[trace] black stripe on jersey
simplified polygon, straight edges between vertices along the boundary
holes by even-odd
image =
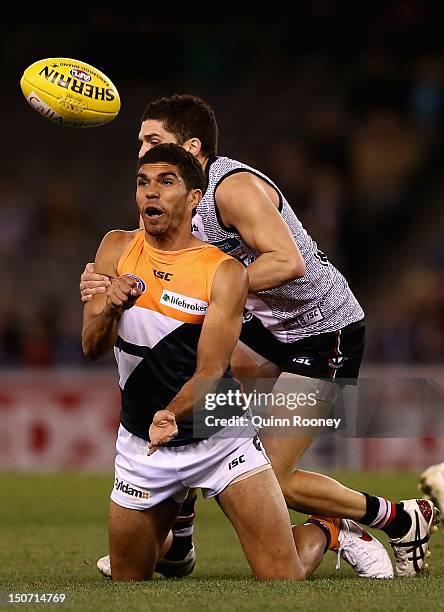
[[[244,172],[253,174],[271,186],[275,190],[278,195],[279,200],[278,211],[280,213],[282,212],[283,204],[282,194],[280,192],[274,184],[264,176],[249,169],[243,168],[236,168],[226,173],[215,185],[213,191],[213,196],[215,207],[216,216],[220,226],[224,231],[229,232],[237,232],[236,228],[232,227],[232,228],[227,227],[223,222],[220,215],[216,200],[216,192],[221,183],[228,177],[235,174]]]
[[[139,346],[124,340],[119,336],[116,342],[116,347],[122,352],[118,359],[125,359],[125,354],[141,357],[142,361],[137,365],[128,377],[121,392],[121,410],[120,419],[123,426],[133,434],[143,439],[148,439],[148,432],[154,413],[166,407],[184,385],[193,375],[196,369],[197,361],[197,348],[202,326],[198,324],[185,323],[162,339],[152,348],[144,346]],[[175,441],[176,444],[186,444],[192,442],[192,421],[186,422],[182,421],[178,426],[179,434]]]
[[[151,350],[146,347],[144,347],[127,342],[118,335],[115,345],[118,348],[128,354],[144,358],[144,351]]]

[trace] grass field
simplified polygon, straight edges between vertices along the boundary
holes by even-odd
[[[94,562],[107,551],[106,517],[108,496],[113,476],[79,474],[41,475],[0,474],[0,591],[17,593],[32,592],[63,592],[68,594],[68,602],[62,605],[64,610],[108,610],[186,611],[307,610],[314,612],[321,610],[405,610],[444,609],[444,532],[442,528],[432,539],[431,574],[426,578],[395,579],[388,581],[368,581],[355,578],[350,568],[343,562],[340,572],[335,570],[335,556],[330,552],[313,578],[305,583],[272,582],[260,583],[252,579],[238,541],[228,522],[214,501],[198,501],[195,540],[198,557],[196,568],[192,576],[181,581],[158,578],[149,583],[113,584],[97,573]],[[337,474],[348,485],[398,499],[415,496],[418,474],[348,474]],[[58,604],[15,604],[28,610],[56,609]]]

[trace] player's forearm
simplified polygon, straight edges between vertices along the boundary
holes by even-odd
[[[118,333],[118,326],[121,315],[121,312],[105,309],[103,312],[95,316],[85,323],[82,332],[82,347],[84,354],[92,360],[96,360],[109,352],[115,344]]]
[[[260,257],[247,267],[249,287],[248,288],[249,293],[254,293],[258,291],[275,288],[301,277],[305,274],[305,265],[302,258],[293,258],[289,256],[275,252],[263,253]]]
[[[191,415],[195,407],[201,406],[203,400],[207,394],[213,392],[224,373],[226,368],[221,367],[205,370],[203,369],[195,373],[191,379],[183,386],[179,392],[173,399],[166,408],[175,414],[177,422]]]

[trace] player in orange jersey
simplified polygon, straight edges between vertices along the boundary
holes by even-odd
[[[195,408],[210,390],[239,388],[239,383],[232,377],[229,361],[240,332],[247,289],[247,275],[243,266],[211,245],[196,238],[190,232],[191,217],[205,187],[205,179],[199,163],[180,146],[166,145],[148,152],[139,162],[136,199],[145,230],[109,232],[104,238],[98,250],[95,264],[98,270],[112,279],[106,294],[97,295],[85,305],[82,341],[85,354],[95,360],[114,348],[118,365],[122,398],[121,421],[116,445],[115,480],[110,502],[109,523],[110,554],[113,581],[143,580],[151,577],[179,508],[191,486],[201,488],[205,497],[216,497],[238,534],[253,572],[260,579],[304,579],[305,573],[295,547],[285,502],[275,475],[248,419],[234,438],[227,427],[218,427],[210,438],[198,440],[193,435]],[[155,274],[161,266],[164,275]]]

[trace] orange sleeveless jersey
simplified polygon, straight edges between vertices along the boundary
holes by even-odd
[[[122,398],[121,423],[127,430],[141,438],[148,440],[148,430],[155,412],[166,407],[181,388],[194,374],[197,362],[197,347],[205,315],[210,299],[212,283],[217,269],[222,262],[231,258],[212,245],[204,243],[198,246],[176,251],[165,251],[154,248],[145,242],[145,233],[141,229],[126,248],[117,264],[117,272],[119,276],[128,274],[135,278],[143,292],[134,306],[124,312],[119,323],[118,338],[114,349],[120,377],[119,384]],[[177,446],[194,442],[192,418],[178,423],[179,434],[170,445]],[[224,378],[232,379],[233,387],[239,386],[228,369]]]

